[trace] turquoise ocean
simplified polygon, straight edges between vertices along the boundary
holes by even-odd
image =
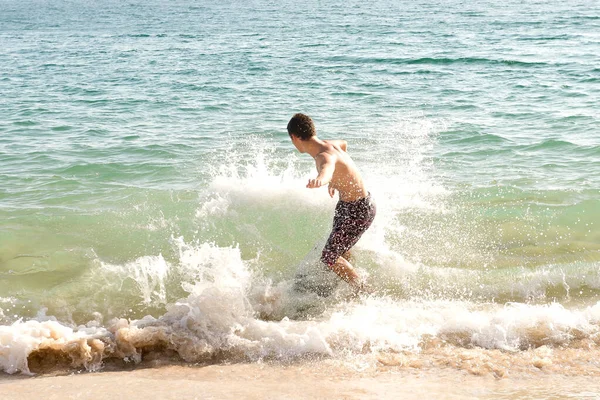
[[[180,359],[190,363],[254,361],[301,362],[315,358],[374,364],[393,354],[449,365],[466,349],[476,352],[494,374],[518,365],[524,369],[558,354],[571,371],[600,371],[597,361],[600,327],[600,3],[593,1],[391,1],[155,1],[0,1],[0,369],[9,373],[39,371],[42,365],[66,359],[71,367],[98,370],[108,362],[141,362],[148,356]],[[316,261],[329,231],[336,201],[323,190],[305,189],[306,180],[314,175],[314,160],[295,151],[286,131],[287,120],[297,111],[311,115],[322,139],[347,139],[349,149],[379,207],[376,221],[354,249],[354,264],[376,289],[373,295],[353,298],[347,285],[328,275]],[[308,269],[311,279],[331,282],[336,288],[329,297],[294,290],[297,272]]]

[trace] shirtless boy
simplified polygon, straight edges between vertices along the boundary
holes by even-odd
[[[321,259],[329,268],[360,292],[365,289],[364,284],[348,260],[348,252],[370,226],[376,214],[376,207],[353,161],[347,153],[347,143],[343,140],[321,140],[316,135],[316,130],[312,120],[309,116],[298,113],[293,116],[287,125],[287,129],[293,144],[300,153],[308,153],[315,159],[316,167],[318,173],[317,177],[308,181],[307,188],[317,188],[327,185],[330,196],[334,196],[336,189],[339,193],[339,199],[335,211],[332,231],[322,252]]]

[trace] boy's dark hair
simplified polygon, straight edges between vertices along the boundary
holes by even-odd
[[[307,140],[316,135],[316,130],[312,119],[307,115],[300,113],[296,113],[290,120],[287,126],[288,133],[291,137],[293,135],[300,138],[302,140]]]

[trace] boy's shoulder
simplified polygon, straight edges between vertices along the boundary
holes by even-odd
[[[340,147],[343,151],[347,151],[347,142],[344,140],[339,139],[337,140],[326,140],[326,142],[335,146]]]

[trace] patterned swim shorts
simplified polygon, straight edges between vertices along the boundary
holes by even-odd
[[[333,223],[333,229],[323,250],[321,257],[321,261],[331,267],[337,260],[342,255],[355,245],[362,235],[371,226],[376,214],[376,206],[370,194],[366,197],[355,201],[349,202],[339,201],[336,206]]]

